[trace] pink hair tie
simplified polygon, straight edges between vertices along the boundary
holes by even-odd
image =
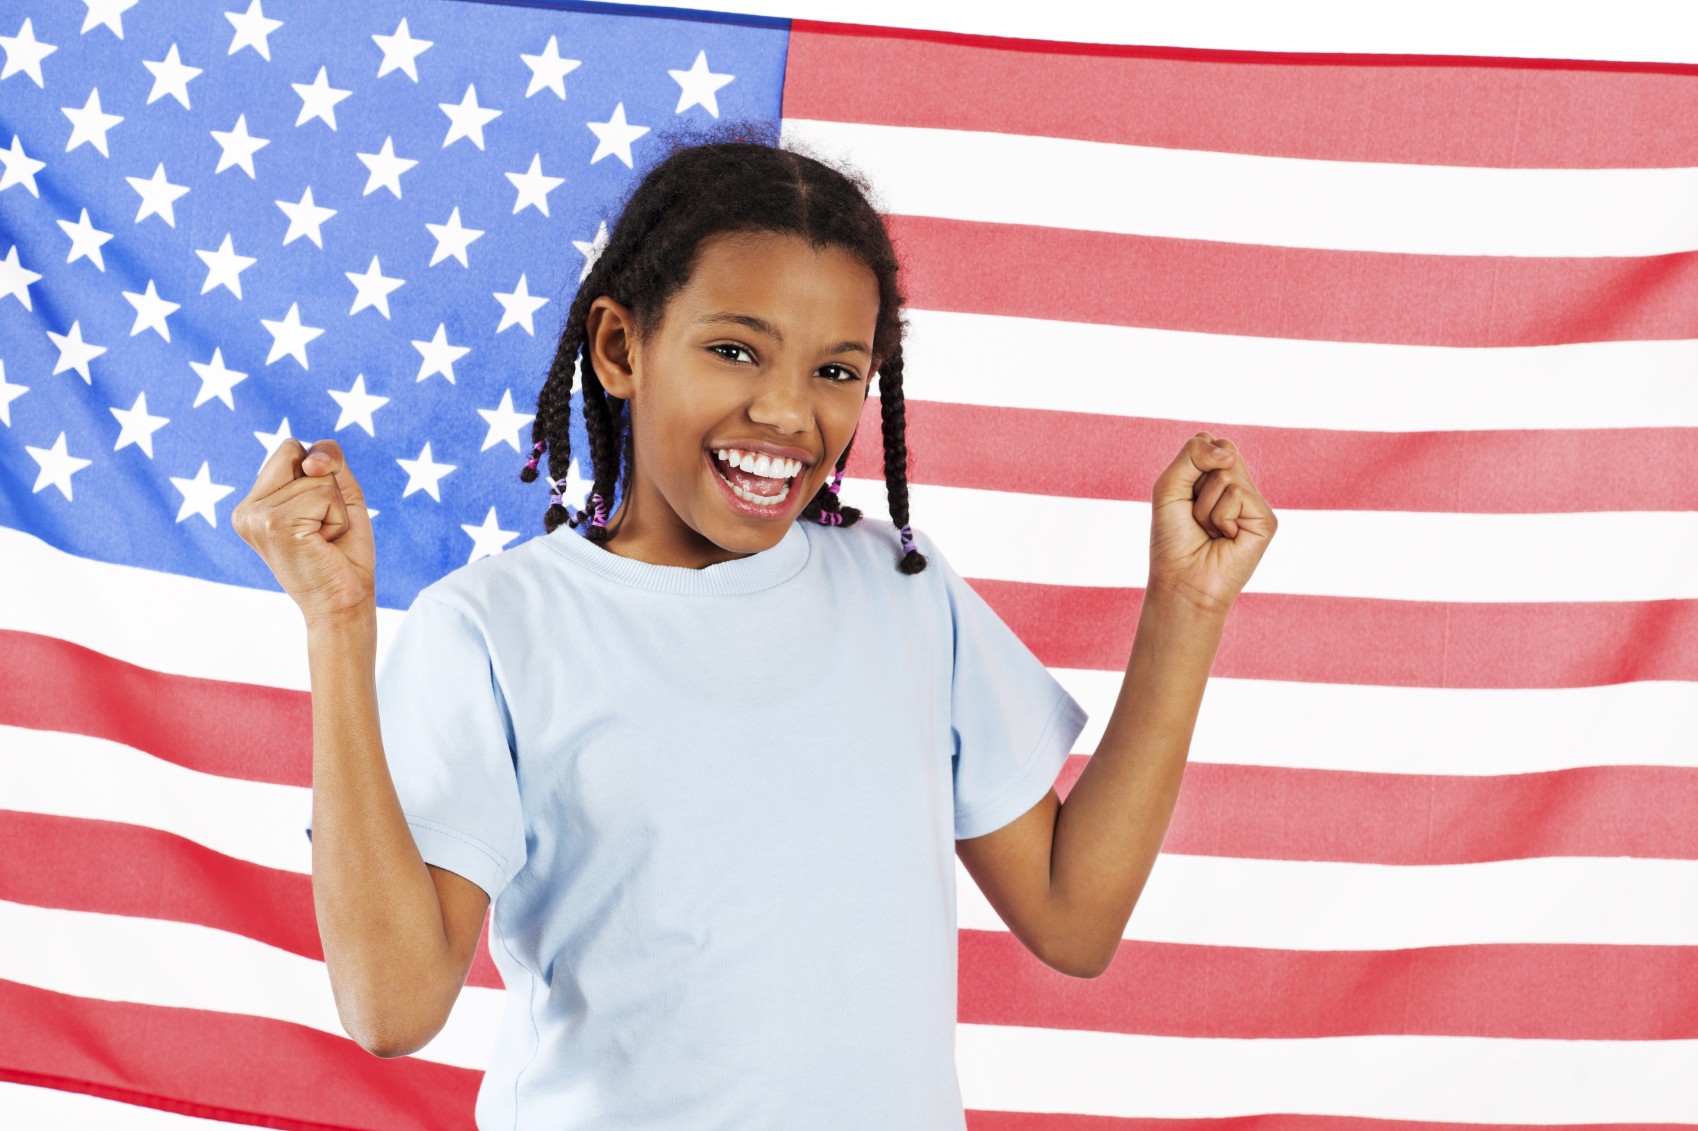
[[[598,494],[592,494],[590,501],[593,507],[594,515],[591,526],[606,527],[606,515],[603,497]]]
[[[540,457],[546,446],[546,441],[539,441],[534,446],[533,452],[526,464],[527,467],[533,470],[537,468]]]

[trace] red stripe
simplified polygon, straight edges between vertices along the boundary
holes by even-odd
[[[1260,337],[1458,347],[1538,346],[1591,341],[1638,341],[1688,338],[1698,321],[1698,252],[1626,257],[1532,257],[1349,251],[1243,244],[908,216],[886,217],[901,260],[908,303],[914,308]],[[1036,370],[1042,358],[1024,359]]]
[[[1163,852],[1202,856],[1405,865],[1444,865],[1545,857],[1627,857],[1698,860],[1698,768],[1646,766],[1599,766],[1517,775],[1465,776],[1356,772],[1193,762],[1188,765]],[[1073,754],[1058,779],[1057,792],[1064,799],[1091,759]],[[1325,814],[1324,819],[1293,819],[1294,814]]]
[[[1244,592],[1239,595],[1210,673],[1217,677],[1436,688],[1580,688],[1647,680],[1698,680],[1698,600],[1592,602],[1439,602]],[[1143,589],[1048,585],[969,578],[971,585],[1047,667],[1125,671],[1144,594]],[[924,530],[925,515],[916,513],[911,521]]]
[[[1670,991],[1698,983],[1698,948],[1674,946],[1542,945],[1477,945],[1385,951],[1298,951],[1123,941],[1110,968],[1097,979],[1076,979],[1047,968],[1008,933],[962,930],[959,937],[959,1020],[965,1023],[1198,1038],[1310,1038],[1361,1035],[1414,1035],[1579,1040],[1658,1040],[1698,1038],[1698,994]]]
[[[8,674],[0,684],[0,724],[92,736],[131,746],[196,771],[274,784],[311,787],[311,706],[308,692],[164,673],[116,659],[74,643],[46,635],[0,630],[0,660]]]
[[[1592,687],[1639,680],[1698,680],[1698,601],[1542,602],[1432,602],[1246,592],[1238,598],[1210,673],[1218,677],[1407,687],[1532,688]],[[0,632],[0,663],[13,672],[32,674],[27,689],[11,681],[0,692],[0,723],[128,741],[125,735],[149,740],[130,744],[162,759],[223,776],[266,781],[308,776],[311,722],[292,709],[289,692],[255,697],[246,686],[157,673],[102,685],[102,674],[134,667],[87,650],[30,633]],[[1143,600],[1143,589],[1050,585],[968,578],[972,587],[1048,667],[1124,671]],[[234,718],[239,705],[259,705],[242,720],[243,732],[271,723],[263,746],[223,741],[217,721]],[[191,716],[173,716],[171,705],[182,701],[171,681],[191,683],[204,691]],[[174,718],[181,721],[181,742],[168,732]],[[88,716],[89,703],[100,703],[103,711]],[[145,693],[153,688],[167,693],[155,700]]]
[[[372,1056],[352,1041],[303,1026],[239,1014],[108,1001],[64,995],[0,979],[0,1080],[79,1092],[207,1119],[305,1131],[377,1128],[398,1131],[439,1131],[446,1127],[470,1128],[481,1072],[407,1057],[387,1059]]]
[[[1501,514],[1698,510],[1698,428],[1520,429],[1399,433],[1250,426],[1213,420],[1170,420],[1036,409],[1020,409],[908,399],[905,403],[909,482],[1015,493],[1149,502],[1154,481],[1190,436],[1201,429],[1238,445],[1261,491],[1292,510],[1331,510]],[[880,400],[867,398],[846,474],[883,481]],[[1647,476],[1621,453],[1635,448],[1656,451],[1658,474]],[[1464,469],[1491,467],[1490,488],[1464,493]]]
[[[143,826],[0,809],[0,843],[27,847],[27,851],[0,852],[0,899],[27,905],[196,924],[230,932],[315,961],[324,961],[309,876],[233,859],[183,837]],[[466,984],[500,989],[503,985],[488,950],[488,915]]]
[[[1698,118],[1698,66],[1456,57],[1253,52],[1072,44],[797,22],[790,35],[783,98],[783,117],[1045,136],[1164,148],[1325,160],[1509,168],[1671,168],[1698,165],[1698,134],[1687,126]]]

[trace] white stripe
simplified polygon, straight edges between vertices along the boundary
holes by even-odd
[[[0,525],[0,620],[0,629],[57,637],[116,659],[165,673],[298,690],[310,689],[305,626],[298,607],[286,594],[94,560],[65,552],[28,532]],[[398,610],[378,610],[378,656],[381,663],[402,614]]]
[[[34,906],[0,900],[0,937],[8,940],[0,952],[0,978],[50,991],[96,999],[250,1015],[306,1026],[335,1036],[347,1037],[336,1010],[325,965],[238,934],[191,923]],[[442,1031],[413,1057],[461,1067],[484,1070],[493,1049],[505,990],[464,986]]]
[[[1698,861],[1629,858],[1555,857],[1447,865],[1390,865],[1194,856],[1161,852],[1122,936],[1129,941],[1320,951],[1371,950],[1509,943],[1691,946],[1698,943]],[[1002,930],[1006,927],[957,859],[958,926],[963,929]]]
[[[1538,773],[1592,766],[1656,766],[1698,768],[1698,745],[1691,738],[1698,685],[1690,681],[1652,680],[1574,688],[1483,689],[1410,687],[1215,677],[1210,677],[1189,750],[1191,762],[1380,773],[1474,776]],[[1089,713],[1074,753],[1094,754],[1120,692],[1123,671],[1051,668],[1051,672]],[[1245,738],[1244,719],[1257,720],[1254,740]]]
[[[1472,1124],[1698,1123],[1698,1088],[1692,1087],[1698,1040],[1637,1041],[1525,1039],[1389,1035],[1298,1039],[1198,1039],[1008,1026],[958,1025],[956,1055],[964,1103],[970,1109],[1121,1117],[1206,1118],[1281,1113]]]
[[[1281,528],[1245,591],[1436,602],[1577,602],[1693,599],[1698,593],[1698,511],[1636,511],[1532,514],[1324,511],[1282,507],[1273,499]],[[11,581],[0,589],[0,628],[56,636],[127,662],[177,674],[306,690],[305,638],[288,597],[77,558],[20,531],[0,527],[0,569]],[[1135,588],[1147,585],[1150,504],[912,484],[910,490],[912,525],[930,536],[957,572],[968,578],[1038,584]],[[890,522],[883,481],[856,478],[845,480],[843,499],[867,513],[863,521]],[[381,665],[401,612],[379,609],[378,661]],[[1010,515],[1043,516],[1044,537],[1033,537],[1030,522],[1010,523]],[[1245,460],[1254,473],[1256,455],[1248,450]]]
[[[1592,942],[1685,945],[1698,943],[1698,861],[1562,857],[1458,865],[1400,866],[1185,856],[1163,853],[1129,926],[1127,937],[1211,945],[1337,950],[1508,942],[1547,943]],[[102,741],[72,736],[43,736],[0,765],[5,808],[165,829],[238,859],[306,875],[312,865],[303,829],[306,802],[298,788],[236,781],[194,783],[180,794],[185,772],[148,755]],[[970,879],[958,887],[960,926],[1001,930],[1001,924]],[[242,832],[200,812],[207,806],[228,806],[253,826]],[[73,802],[78,789],[114,795],[88,807]],[[115,787],[92,784],[111,773]],[[28,732],[12,731],[4,739],[28,739]],[[107,997],[90,989],[65,991]]]
[[[1698,63],[1698,10],[1680,0],[1624,0],[1610,5],[1605,20],[1596,5],[1574,0],[1494,0],[1489,4],[1460,0],[1433,0],[1417,9],[1334,0],[1288,0],[1273,4],[1251,0],[1196,0],[1182,4],[1149,2],[1105,4],[1098,0],[980,0],[972,5],[946,0],[714,0],[711,10],[740,14],[1068,42],[1190,47],[1219,50],[1528,57]],[[678,7],[669,0],[631,0],[642,6]]]
[[[1553,257],[1656,256],[1698,248],[1698,169],[1516,169],[1290,158],[960,130],[787,119],[782,122],[782,141],[830,161],[847,161],[869,177],[881,213],[1265,246],[1423,255]]]
[[[155,1108],[79,1093],[0,1081],[0,1126],[28,1131],[36,1129],[98,1129],[102,1131],[204,1131],[215,1128],[248,1127],[253,1125],[200,1118]],[[186,1097],[170,1097],[190,1102]]]
[[[1219,426],[1406,433],[1442,431],[1698,427],[1698,339],[1592,342],[1522,347],[1453,347],[1269,338],[929,310],[909,309],[903,381],[908,400],[1117,416],[1146,420],[1219,422]]]
[[[1244,592],[1436,602],[1586,602],[1690,599],[1698,595],[1698,510],[1517,514],[1312,510],[1285,507],[1270,499],[1281,526]],[[911,526],[928,534],[959,573],[969,578],[1071,586],[1142,587],[1148,583],[1150,503],[1031,495],[924,484],[909,484]],[[867,513],[863,521],[890,522],[884,481],[846,477],[841,498]],[[1489,467],[1475,475],[1482,496],[1493,493]],[[1254,476],[1257,454],[1241,446],[1246,466]],[[1169,460],[1189,436],[1177,427]],[[1155,477],[1131,488],[1149,494]]]
[[[310,789],[209,774],[186,768],[123,743],[85,735],[8,726],[0,727],[0,809],[72,818],[115,822],[169,832],[230,858],[305,875],[311,872],[311,844],[304,831],[311,817]]]

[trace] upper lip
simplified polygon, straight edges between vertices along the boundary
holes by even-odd
[[[811,467],[817,462],[814,456],[802,449],[777,445],[761,441],[743,440],[711,445],[709,451],[714,452],[721,450],[732,449],[775,457],[798,460],[804,467]]]

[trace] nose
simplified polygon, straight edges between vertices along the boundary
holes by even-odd
[[[804,433],[812,430],[814,422],[811,375],[769,371],[756,385],[748,410],[751,421],[768,426],[782,433]]]

